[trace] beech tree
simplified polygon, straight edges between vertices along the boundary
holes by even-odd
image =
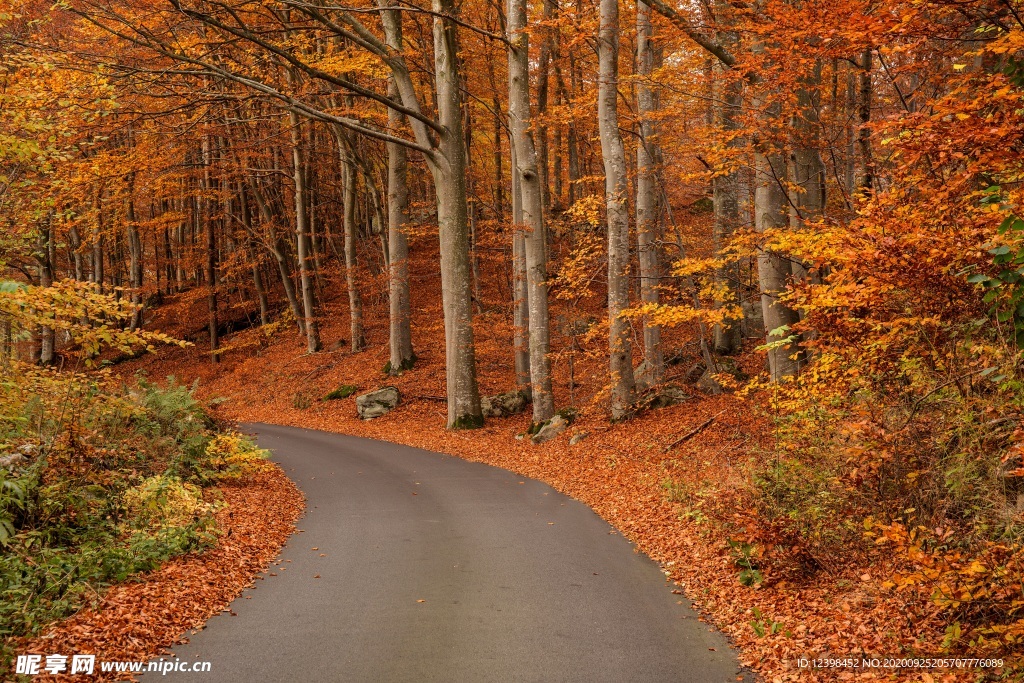
[[[513,145],[515,149],[513,175],[518,181],[516,191],[525,235],[522,239],[526,277],[526,295],[528,315],[529,369],[534,423],[543,423],[554,415],[554,404],[551,382],[546,252],[546,237],[543,213],[543,185],[537,162],[537,155],[531,127],[529,75],[529,40],[527,31],[527,0],[509,0],[508,17],[509,51],[509,124]]]
[[[619,127],[618,109],[619,67],[619,0],[600,0],[600,28],[598,38],[599,68],[598,119],[605,176],[605,195],[608,247],[608,292],[609,348],[611,383],[611,414],[614,420],[628,417],[635,399],[635,384],[632,362],[632,344],[629,325],[623,314],[629,306],[629,222],[627,206],[627,173],[624,147]]]

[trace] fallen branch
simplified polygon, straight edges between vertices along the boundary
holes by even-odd
[[[725,412],[725,410],[723,410],[718,413],[685,434],[664,448],[662,452],[667,452],[692,438],[701,432],[714,422],[716,418]]]
[[[413,395],[409,398],[416,399],[435,401],[439,401],[443,402],[447,401],[447,397],[443,396],[425,395]]]

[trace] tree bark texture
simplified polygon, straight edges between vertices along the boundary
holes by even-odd
[[[550,350],[545,228],[543,217],[543,188],[537,165],[537,156],[532,133],[529,91],[529,49],[526,0],[509,0],[508,31],[511,45],[509,51],[509,119],[512,138],[516,151],[514,172],[519,175],[524,237],[529,329],[530,387],[531,385],[534,424],[550,420],[554,413],[549,354]]]
[[[599,62],[598,122],[605,177],[608,249],[608,299],[611,394],[611,416],[615,421],[629,417],[635,397],[635,386],[632,363],[631,326],[621,313],[629,307],[629,233],[627,199],[628,186],[624,146],[619,128],[617,104],[618,91],[619,15],[618,0],[600,0],[600,24],[598,40]]]

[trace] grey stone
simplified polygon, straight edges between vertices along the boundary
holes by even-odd
[[[520,413],[524,411],[528,402],[522,391],[512,391],[492,396],[486,396],[481,398],[481,408],[483,416],[487,418],[495,418],[504,417]]]
[[[691,395],[687,394],[682,388],[673,385],[669,385],[664,387],[651,399],[650,408],[657,409],[679,404],[691,399]]]
[[[400,403],[400,392],[396,387],[388,386],[356,397],[356,403],[357,413],[361,419],[367,420],[383,416],[395,408]]]
[[[13,454],[5,454],[0,457],[0,467],[5,468],[12,469],[17,466],[27,462],[27,458],[23,455],[19,453]]]
[[[570,438],[569,443],[570,446],[573,446],[579,443],[585,439],[589,436],[589,432],[583,431],[575,434]]]
[[[648,362],[644,360],[633,371],[636,390],[642,393],[651,389],[654,384],[652,369]]]
[[[684,381],[689,384],[693,384],[699,381],[706,372],[707,366],[703,361],[699,361],[691,367],[686,373],[684,377]]]
[[[532,443],[536,445],[544,443],[554,438],[563,432],[569,425],[568,421],[560,415],[555,415],[552,419],[545,423],[537,433],[533,435],[531,439]]]
[[[747,379],[747,376],[738,365],[735,359],[728,357],[722,357],[716,359],[717,369],[706,370],[696,383],[697,387],[706,392],[713,393],[723,390],[723,387],[714,379],[713,374],[719,374],[730,375],[740,381]]]

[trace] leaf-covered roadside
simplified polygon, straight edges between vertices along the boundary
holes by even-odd
[[[226,505],[221,492],[210,486],[269,468],[265,455],[243,436],[219,432],[189,388],[171,381],[162,389],[141,378],[131,389],[102,374],[83,375],[57,372],[12,362],[0,369],[0,571],[0,670],[7,668],[18,650],[15,639],[35,634],[48,625],[98,601],[107,587],[153,570],[171,558],[209,549],[217,543],[219,530],[213,514]]]
[[[94,608],[84,610],[31,639],[18,641],[18,651],[22,653],[81,652],[95,653],[98,660],[143,661],[176,642],[184,642],[190,629],[200,628],[209,618],[223,610],[244,588],[252,586],[255,576],[269,564],[292,533],[304,507],[302,494],[277,466],[260,469],[241,479],[230,479],[219,484],[224,506],[214,515],[216,526],[221,532],[217,545],[207,552],[180,556],[169,561],[156,570],[110,588]],[[93,683],[124,679],[125,674],[97,673],[79,679]],[[43,675],[32,677],[35,683],[70,678]]]

